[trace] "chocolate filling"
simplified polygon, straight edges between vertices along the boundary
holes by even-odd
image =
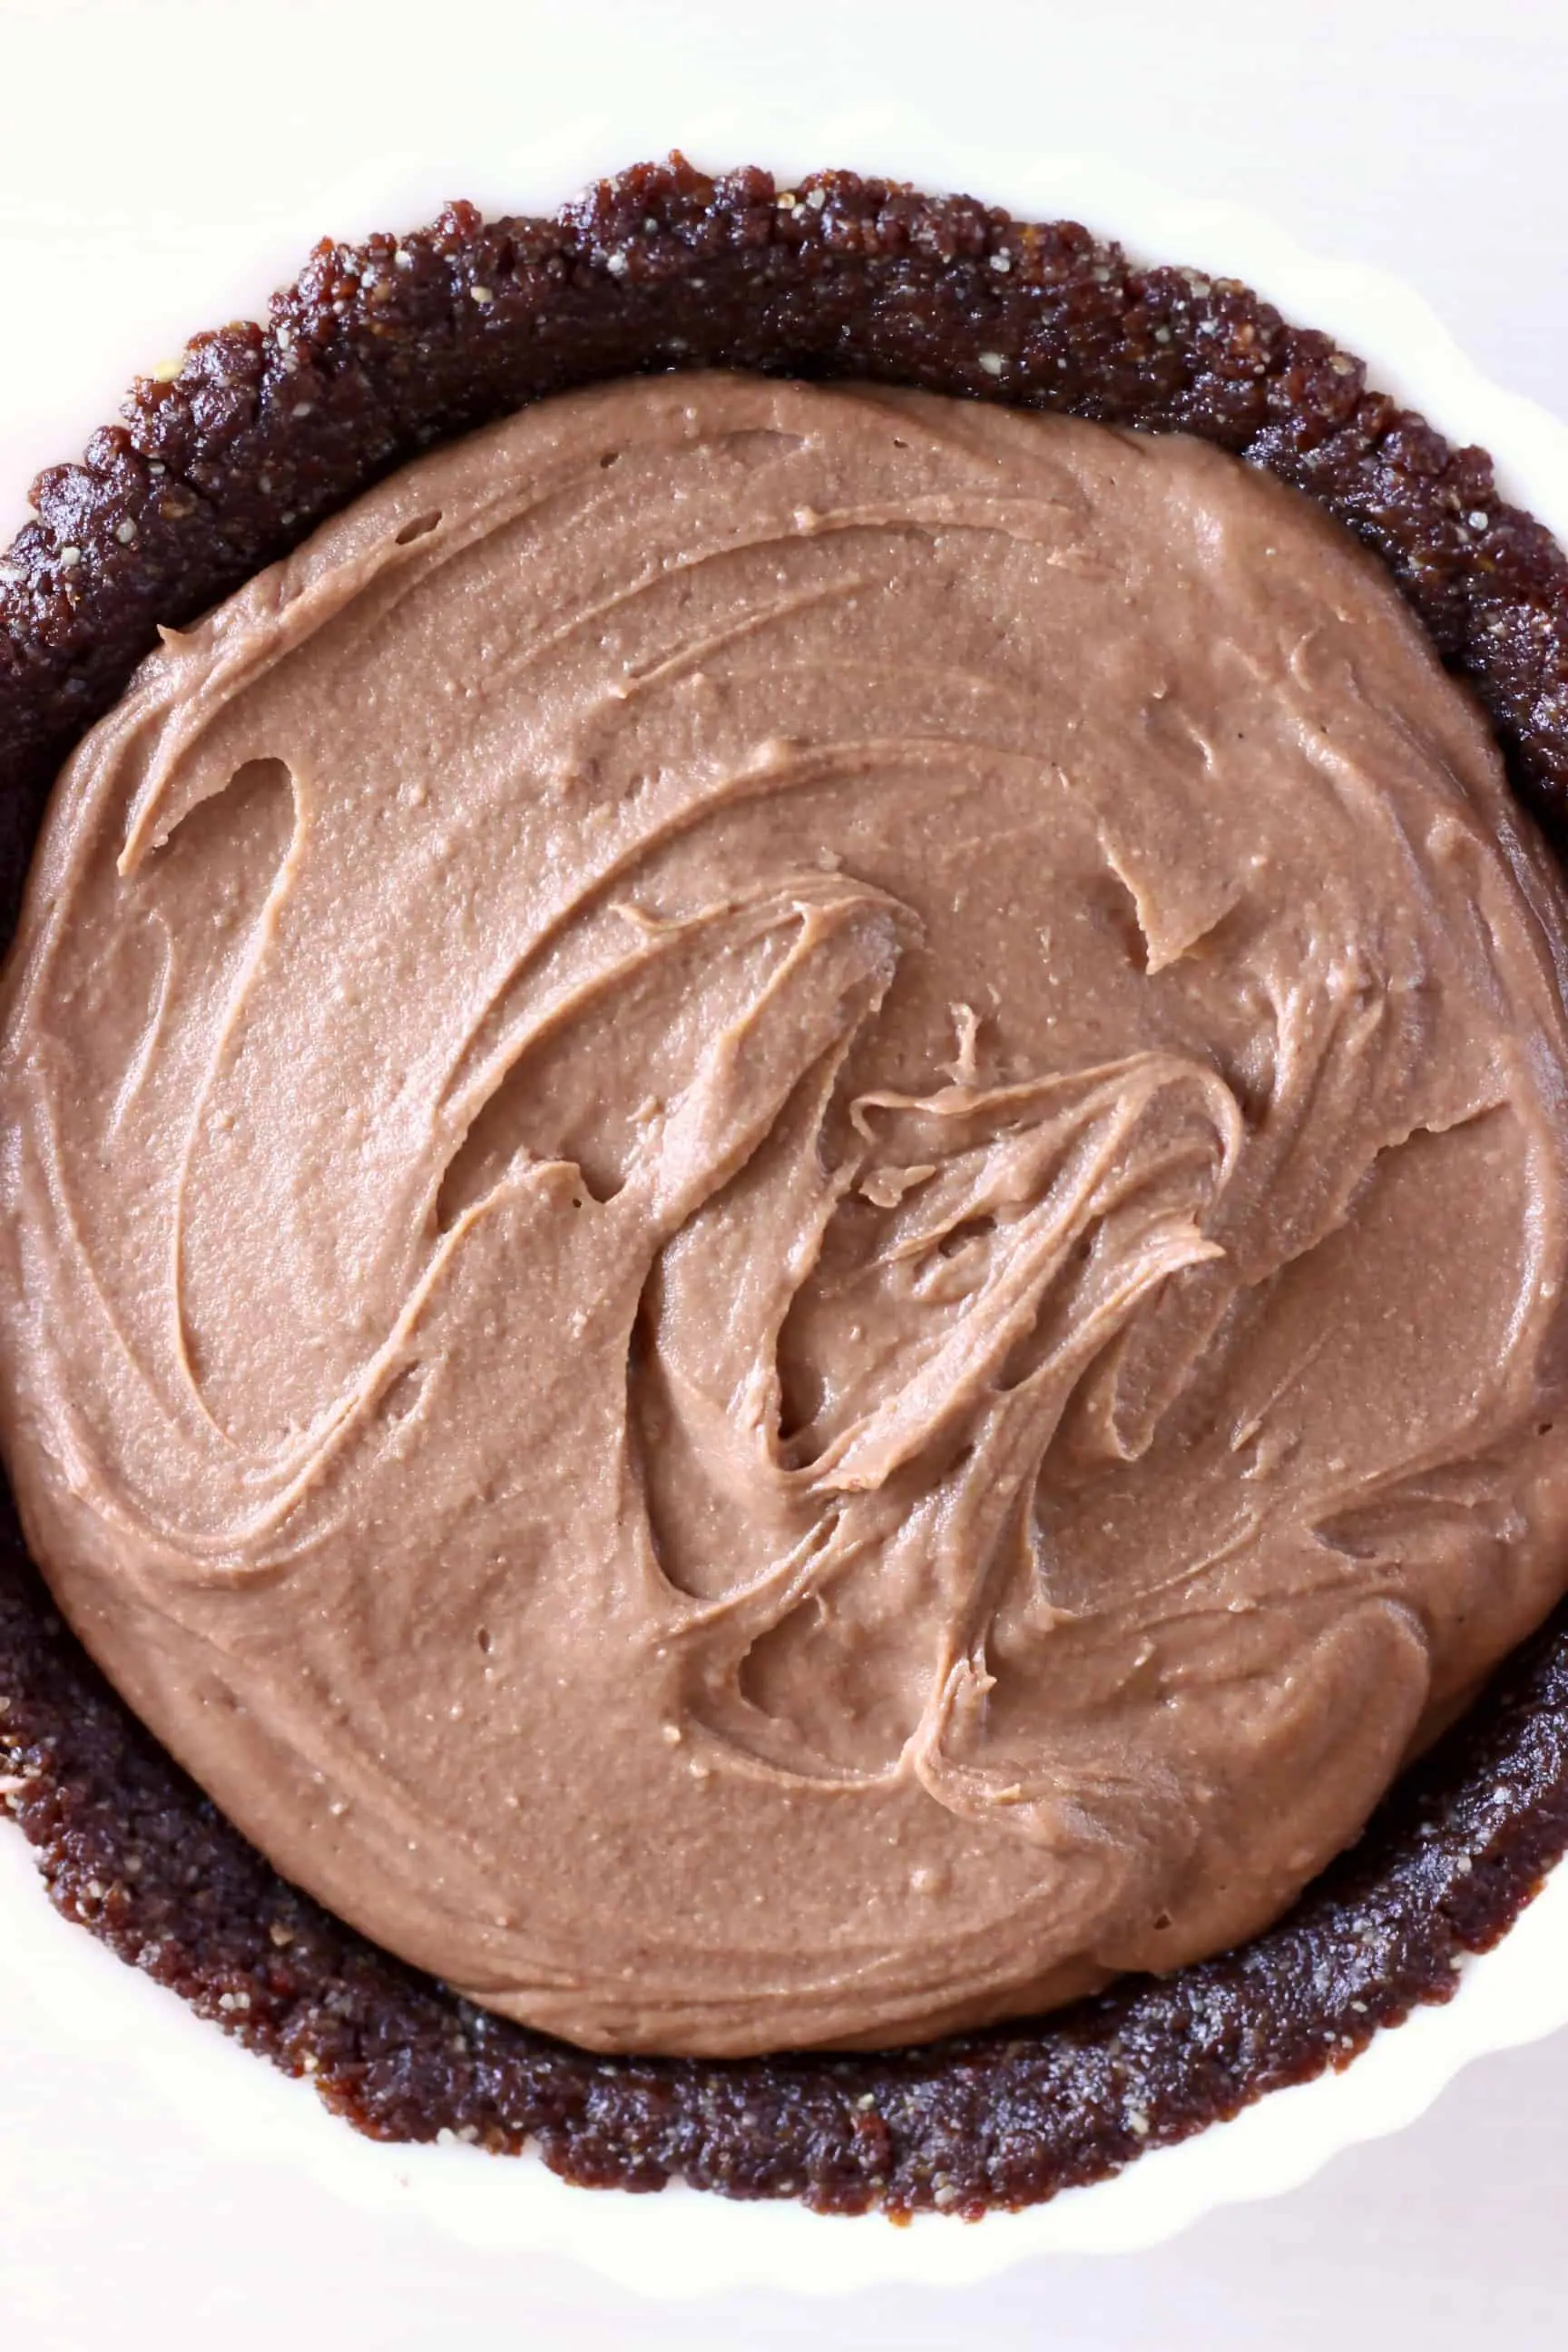
[[[872,376],[1205,435],[1312,492],[1380,552],[1447,658],[1481,694],[1521,793],[1561,842],[1568,760],[1559,698],[1568,669],[1568,571],[1544,532],[1496,500],[1489,465],[1364,390],[1360,368],[1322,337],[1289,331],[1242,289],[1170,270],[1137,273],[1076,227],[1023,228],[1001,215],[834,175],[782,204],[760,173],[717,185],[681,167],[630,173],[553,222],[484,225],[459,207],[426,236],[319,251],[300,287],[278,300],[272,334],[238,327],[195,344],[176,382],[139,386],[131,429],[97,436],[87,464],[40,478],[39,514],[7,559],[0,700],[9,891],[15,896],[47,775],[80,729],[117,697],[158,621],[184,622],[414,450],[546,391],[634,369],[694,363]],[[58,1631],[16,1546],[0,1590],[0,1727],[18,1811],[62,1907],[288,2066],[314,2073],[330,2101],[378,2136],[426,2138],[444,2126],[502,2147],[535,2136],[556,2168],[579,2179],[652,2187],[672,2171],[737,2194],[803,2193],[823,2206],[984,2210],[1103,2175],[1150,2141],[1179,2137],[1267,2089],[1342,2062],[1381,2023],[1452,1988],[1456,1958],[1500,1934],[1567,1837],[1568,1633],[1560,1616],[1282,1926],[1226,1958],[1117,1990],[1040,2025],[887,2058],[598,2062],[474,2010],[374,1950],[289,1890],[180,1777]]]

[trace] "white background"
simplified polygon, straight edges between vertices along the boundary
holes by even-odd
[[[184,331],[253,307],[316,234],[407,226],[447,194],[528,203],[558,194],[563,156],[584,170],[631,159],[623,125],[636,119],[644,153],[686,140],[706,163],[742,160],[715,143],[731,111],[789,163],[889,162],[889,104],[1003,148],[1109,153],[1182,192],[1254,204],[1321,254],[1378,262],[1414,283],[1498,381],[1568,411],[1568,12],[1558,0],[1391,0],[1044,5],[786,0],[496,7],[384,0],[0,0],[0,524],[19,520],[30,468],[72,453],[133,372],[177,350]],[[1331,2336],[1338,2352],[1417,2339],[1432,2352],[1557,2349],[1568,2332],[1568,2038],[1485,2063],[1403,2137],[1348,2155],[1292,2198],[1211,2218],[1176,2244],[1142,2256],[1046,2261],[962,2294],[892,2291],[825,2306],[772,2295],[652,2310],[560,2262],[478,2254],[342,2207],[275,2169],[213,2158],[132,2071],[40,2058],[43,2018],[23,2000],[0,2013],[0,2336],[58,2352],[102,2342],[240,2352],[447,2345],[605,2347],[1068,2346],[1074,2352],[1293,2352]],[[511,154],[516,169],[477,175],[467,158]]]

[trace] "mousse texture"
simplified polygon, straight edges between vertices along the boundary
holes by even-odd
[[[754,168],[715,178],[679,159],[619,173],[550,217],[488,220],[460,203],[426,228],[318,247],[261,325],[243,320],[194,338],[177,368],[138,382],[118,421],[33,485],[35,515],[0,562],[0,893],[15,908],[48,781],[87,724],[115,702],[163,624],[185,625],[395,464],[545,393],[636,371],[705,365],[899,383],[1201,437],[1306,490],[1378,556],[1447,667],[1474,686],[1519,796],[1560,851],[1568,825],[1568,561],[1541,524],[1500,496],[1487,453],[1456,446],[1372,384],[1360,360],[1231,279],[1128,257],[1074,222],[1019,222],[995,207],[833,171],[785,190]],[[1562,1606],[1426,1756],[1403,1773],[1355,1847],[1323,1872],[1279,1925],[1229,1953],[1153,1979],[1133,1977],[1038,2021],[884,2055],[597,2059],[478,2007],[376,1948],[285,1882],[182,1772],[84,1656],[8,1525],[0,1539],[0,1799],[28,1837],[56,1906],[259,2054],[313,2081],[331,2108],[378,2138],[456,2137],[503,2152],[531,2147],[574,2182],[653,2189],[673,2175],[731,2197],[803,2197],[823,2210],[984,2213],[1092,2180],[1354,2054],[1417,2004],[1448,1998],[1466,1958],[1501,1936],[1568,1843],[1568,1619]]]
[[[1568,1552],[1561,1305],[1568,1245],[1563,898],[1484,730],[1373,561],[1299,495],[1199,443],[900,394],[695,373],[572,394],[416,463],[152,659],[58,784],[11,971],[0,1072],[11,1244],[0,1342],[6,1448],[29,1538],[72,1622],[142,1716],[264,1852],[333,1910],[485,2004],[593,2047],[716,2053],[907,2041],[1062,2002],[1123,1969],[1180,1966],[1263,1927],[1359,1830],[1392,1777],[1560,1596]]]

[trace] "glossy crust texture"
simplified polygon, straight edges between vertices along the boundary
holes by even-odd
[[[1560,847],[1568,845],[1568,562],[1539,524],[1497,499],[1490,464],[1366,386],[1362,364],[1322,335],[1291,327],[1241,285],[1178,268],[1139,269],[1075,224],[1020,225],[995,209],[833,173],[783,192],[757,170],[712,180],[678,158],[608,181],[552,219],[485,221],[460,204],[424,233],[318,247],[264,328],[244,322],[194,340],[175,372],[138,382],[120,425],[96,434],[82,462],[38,477],[33,520],[0,561],[0,894],[8,928],[49,778],[81,731],[117,698],[162,624],[186,623],[414,452],[551,391],[637,370],[717,364],[802,375],[858,375],[1208,437],[1313,494],[1382,557],[1448,663],[1485,704],[1518,790]],[[600,2060],[484,2013],[367,1944],[283,1883],[158,1749],[60,1626],[7,1511],[0,1528],[0,1794],[32,1842],[56,1906],[381,2139],[458,2138],[511,2152],[531,2140],[556,2171],[583,2183],[654,2189],[673,2175],[736,2197],[798,2197],[832,2210],[1016,2208],[1111,2173],[1147,2147],[1184,2137],[1268,2090],[1347,2063],[1379,2027],[1452,1991],[1464,1956],[1498,1939],[1568,1843],[1568,1604],[1515,1659],[1468,1717],[1392,1795],[1365,1835],[1277,1928],[1238,1951],[1161,1980],[1136,1979],[1040,2022],[890,2055],[718,2062]]]

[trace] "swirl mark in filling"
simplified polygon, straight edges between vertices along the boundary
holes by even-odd
[[[574,393],[406,468],[151,661],[59,780],[8,980],[0,1086],[8,1223],[0,1379],[5,1445],[30,1538],[71,1622],[154,1729],[277,1864],[358,1926],[494,2007],[597,2047],[718,2053],[907,2040],[1065,2000],[1123,1969],[1174,1966],[1258,1929],[1357,1831],[1393,1775],[1568,1586],[1563,1286],[1568,1250],[1568,912],[1484,730],[1371,562],[1302,499],[1203,446],[900,394],[696,375]]]

